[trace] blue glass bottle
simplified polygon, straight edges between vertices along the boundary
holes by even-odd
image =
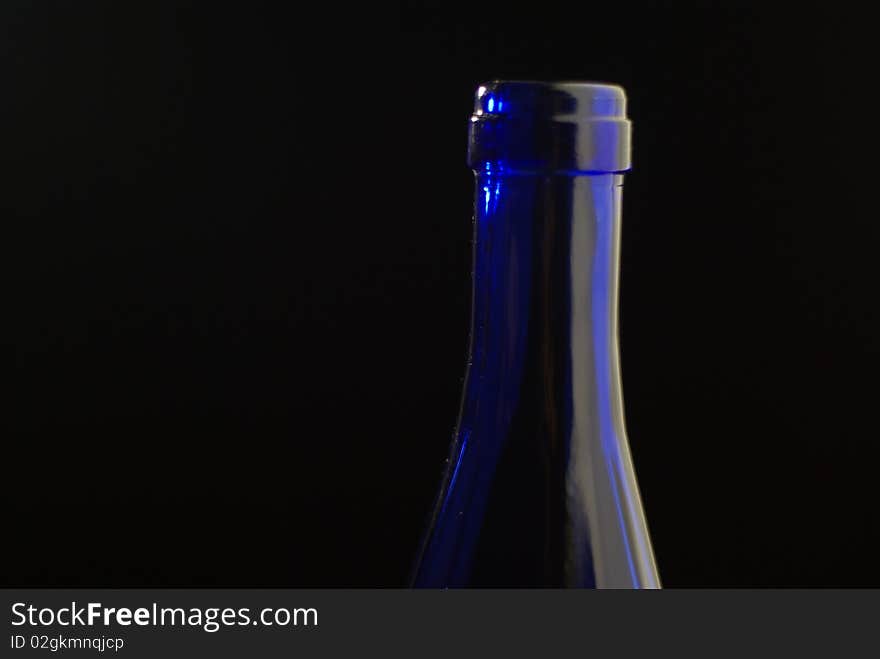
[[[469,164],[476,173],[475,236],[471,346],[460,416],[444,481],[414,569],[414,587],[555,587],[658,588],[659,580],[625,434],[617,337],[618,264],[623,172],[630,168],[630,128],[623,89],[613,85],[498,81],[479,86],[469,134]]]

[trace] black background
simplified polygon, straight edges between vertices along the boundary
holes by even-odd
[[[877,312],[876,107],[872,107],[874,42],[868,17],[844,5],[745,3],[443,3],[361,8],[221,3],[4,2],[0,11],[2,158],[2,348],[3,546],[0,582],[6,585],[402,586],[440,476],[457,410],[468,331],[472,181],[464,162],[466,126],[476,84],[490,78],[602,80],[626,86],[634,127],[635,170],[627,177],[624,207],[621,338],[629,435],[661,573],[666,586],[880,586],[876,405],[880,319]]]

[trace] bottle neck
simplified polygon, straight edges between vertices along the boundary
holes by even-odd
[[[416,584],[452,586],[540,586],[657,587],[658,581],[625,436],[617,343],[617,298],[622,174],[581,175],[504,173],[488,170],[477,173],[476,186],[473,316],[469,365],[457,434],[445,483],[416,576]]]
[[[621,174],[577,175],[508,174],[484,171],[476,175],[475,242],[471,371],[482,379],[481,390],[495,385],[505,401],[514,401],[519,395],[526,369],[549,389],[544,392],[552,398],[578,385],[582,367],[593,373],[600,367],[609,380],[617,376],[617,323],[618,267],[621,198],[623,178]]]

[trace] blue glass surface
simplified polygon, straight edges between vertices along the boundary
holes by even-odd
[[[426,587],[499,586],[540,587],[659,587],[659,583],[625,436],[617,344],[617,289],[622,175],[616,171],[629,153],[596,154],[596,144],[559,150],[558,133],[547,143],[521,125],[514,131],[486,113],[523,110],[533,127],[542,122],[544,104],[536,108],[534,98],[551,97],[553,107],[569,111],[586,97],[590,108],[624,113],[620,89],[577,90],[567,104],[563,87],[549,89],[539,83],[497,83],[491,93],[481,87],[471,133],[470,158],[476,173],[475,236],[471,346],[460,417],[443,485],[416,567],[413,584]],[[584,163],[607,163],[610,171],[582,169]],[[582,126],[562,115],[575,129],[568,135],[577,141]],[[499,134],[521,142],[509,148],[498,141]],[[491,134],[475,126],[494,121]],[[585,130],[594,132],[589,111]],[[513,160],[497,158],[502,153],[516,154]],[[507,93],[504,85],[514,85],[514,93]]]

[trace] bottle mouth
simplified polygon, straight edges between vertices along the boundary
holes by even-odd
[[[630,142],[631,126],[626,114],[626,94],[619,85],[581,82],[493,81],[478,86],[474,111],[470,121],[468,161],[472,169],[483,170],[487,166],[505,170],[543,171],[585,173],[604,173],[625,171],[630,168]]]

